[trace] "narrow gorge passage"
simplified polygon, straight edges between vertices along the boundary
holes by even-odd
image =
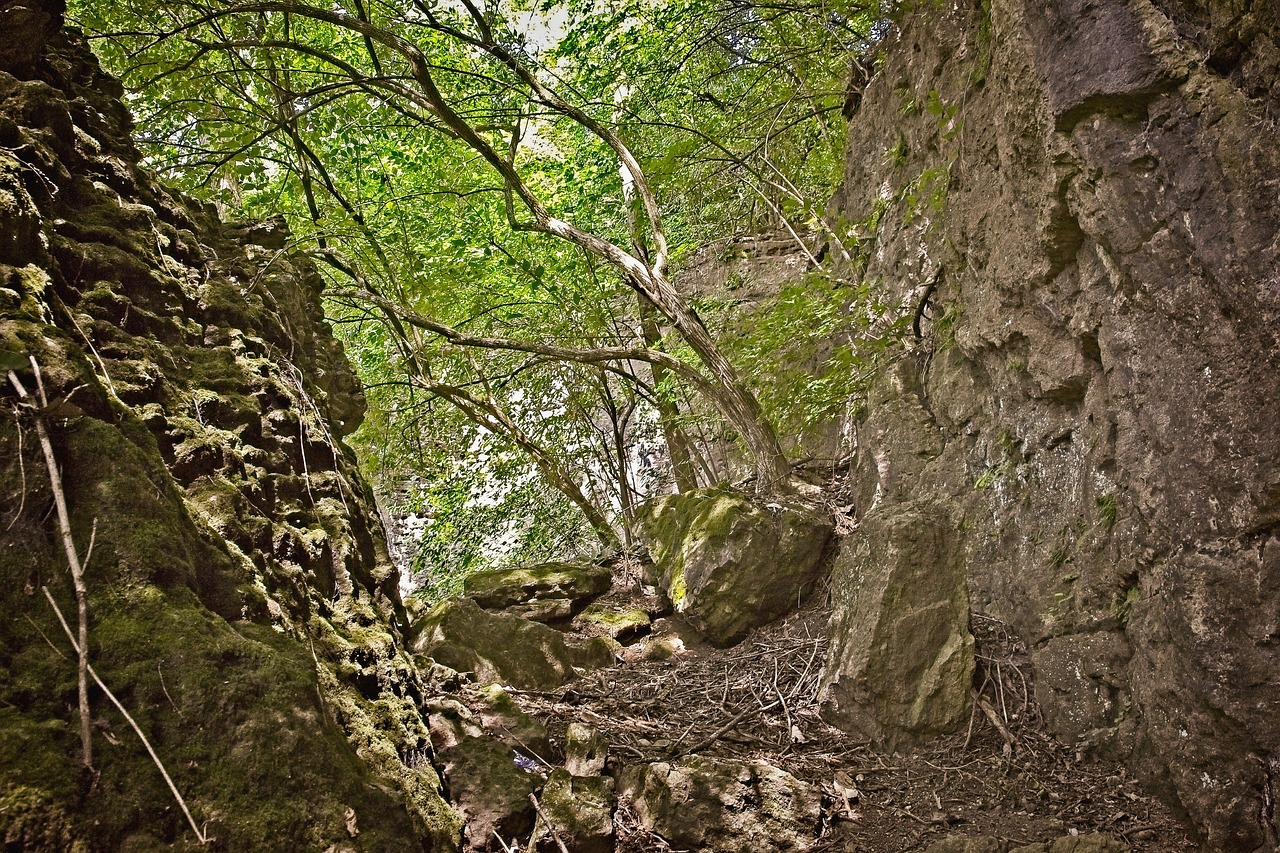
[[[451,4],[0,0],[0,824],[4,851],[354,851],[1091,853],[1280,850],[1280,435],[1280,8],[1271,0],[997,0],[898,2]]]

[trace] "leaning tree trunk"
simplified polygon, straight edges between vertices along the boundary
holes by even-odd
[[[692,441],[678,422],[680,413],[676,403],[663,397],[659,389],[669,372],[660,365],[652,364],[650,368],[656,390],[655,403],[658,413],[659,425],[671,459],[677,491],[683,493],[697,488],[697,472]],[[652,349],[660,348],[661,337],[653,306],[642,294],[637,294],[637,302],[645,345]]]
[[[642,283],[646,294],[693,350],[714,380],[703,389],[717,409],[737,430],[756,465],[758,477],[757,488],[760,492],[787,491],[790,485],[791,468],[774,429],[765,416],[759,402],[715,343],[702,321],[663,275],[649,269],[648,281]]]
[[[415,382],[425,389],[449,401],[473,421],[512,441],[533,460],[544,480],[559,491],[580,510],[605,548],[618,548],[620,543],[616,532],[600,510],[583,492],[569,472],[531,436],[495,405],[462,389],[429,380],[424,377],[416,377]]]

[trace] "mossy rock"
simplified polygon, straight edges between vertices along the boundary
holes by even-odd
[[[612,606],[596,602],[590,605],[575,618],[575,626],[583,629],[599,631],[612,638],[624,642],[650,629],[651,617],[646,611],[630,607]]]
[[[562,635],[547,626],[507,614],[487,612],[470,599],[464,598],[445,602],[434,607],[415,628],[415,652],[461,672],[472,672],[480,683],[497,682],[524,689],[548,689],[565,683],[576,676],[573,657]]]
[[[652,500],[639,518],[653,564],[646,579],[660,586],[689,623],[716,645],[728,646],[742,639],[749,631],[789,613],[818,577],[826,548],[835,528],[827,515],[793,501],[753,499],[724,489],[704,489]]]
[[[43,789],[21,785],[13,785],[0,790],[0,840],[5,850],[24,851],[28,853],[88,853],[90,848],[82,833],[53,796]]]
[[[575,853],[611,853],[614,849],[614,831],[613,812],[615,804],[615,782],[611,777],[593,776],[574,776],[564,769],[556,769],[548,778],[540,799],[542,810],[567,848]],[[548,829],[540,820],[537,834],[536,850],[551,853],[560,849]]]
[[[474,701],[476,716],[488,734],[526,752],[530,752],[543,761],[551,761],[551,745],[546,726],[540,721],[522,710],[505,690],[495,683],[479,687],[468,697]]]
[[[673,763],[664,762],[625,767],[619,777],[619,794],[630,802],[641,825],[665,839],[672,847],[716,853],[736,853],[746,850],[768,853],[808,850],[818,835],[822,795],[820,790],[763,761],[739,761],[690,756]]]
[[[607,636],[598,636],[580,640],[570,639],[567,643],[574,665],[580,669],[591,670],[607,668],[615,664],[623,647],[617,640]]]
[[[568,601],[571,611],[576,612],[590,601],[608,591],[612,584],[612,572],[608,567],[592,564],[552,562],[522,568],[476,572],[468,576],[464,582],[464,595],[473,600],[482,608],[498,610],[552,600]]]
[[[466,738],[438,755],[450,793],[450,798],[465,820],[464,841],[467,851],[486,851],[491,849],[494,833],[506,839],[527,837],[533,828],[534,809],[528,798],[542,783],[542,777],[522,766],[515,751],[508,745],[494,738],[482,736]]]

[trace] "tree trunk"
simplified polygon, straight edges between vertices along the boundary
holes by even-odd
[[[762,492],[790,490],[790,467],[776,434],[755,397],[717,346],[702,321],[664,276],[650,269],[646,292],[652,291],[654,304],[669,320],[694,351],[705,368],[710,372],[713,382],[704,391],[724,417],[736,428],[757,468],[757,490]]]
[[[659,389],[655,396],[660,426],[671,460],[677,491],[683,493],[697,488],[693,443],[678,422],[680,413],[676,402],[664,398]],[[642,294],[636,294],[643,336],[646,346],[655,350],[659,347],[661,337],[653,307]],[[665,367],[651,363],[650,368],[656,390],[660,388],[668,375]]]

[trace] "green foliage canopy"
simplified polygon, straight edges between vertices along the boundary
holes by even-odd
[[[441,487],[454,514],[467,430],[498,455],[535,442],[561,475],[581,485],[587,500],[625,516],[627,454],[603,440],[601,399],[622,399],[651,413],[661,397],[686,398],[632,359],[584,365],[521,350],[466,347],[406,323],[400,313],[424,317],[477,337],[588,349],[659,347],[700,370],[729,420],[756,456],[768,455],[772,431],[748,387],[679,297],[666,296],[667,272],[699,245],[764,226],[789,232],[822,270],[810,247],[814,231],[844,251],[820,213],[842,159],[841,107],[850,56],[865,53],[885,10],[847,2],[752,3],[735,0],[516,2],[478,7],[468,0],[388,4],[349,0],[323,8],[285,0],[240,3],[85,0],[75,13],[131,88],[142,141],[151,161],[182,187],[248,219],[284,213],[298,242],[332,265],[331,307],[375,402],[364,453],[388,470],[452,470]],[[440,397],[501,411],[516,433],[440,414]],[[637,315],[637,292],[661,313],[660,339],[644,338]],[[764,367],[767,337],[733,347],[749,372]]]

